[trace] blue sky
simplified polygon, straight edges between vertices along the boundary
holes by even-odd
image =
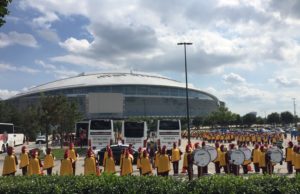
[[[193,46],[188,46],[187,51],[189,82],[198,88],[213,94],[226,103],[231,111],[241,114],[254,111],[263,116],[272,112],[293,111],[292,98],[296,98],[296,103],[300,100],[299,96],[300,82],[300,70],[299,66],[300,58],[300,1],[294,0],[213,0],[209,1],[199,0],[184,1],[180,0],[154,0],[134,1],[96,0],[82,1],[70,0],[66,1],[52,0],[14,0],[9,9],[11,13],[6,18],[7,23],[0,28],[0,98],[5,99],[31,87],[58,79],[77,75],[82,72],[93,72],[138,71],[164,75],[184,82],[184,55],[182,46],[177,46],[177,42],[193,42]]]

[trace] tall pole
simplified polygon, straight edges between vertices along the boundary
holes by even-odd
[[[186,45],[192,45],[192,43],[184,42],[180,42],[182,43],[177,43],[177,45],[184,45],[184,49],[185,63],[185,73],[186,89],[186,115],[187,119],[188,135],[188,143],[192,142],[190,140],[190,127],[189,110],[189,104],[188,87],[188,83],[187,70],[187,66],[186,49]]]
[[[296,101],[295,100],[297,99],[293,98],[292,97],[293,102],[294,112],[294,121],[295,127],[297,127],[297,123],[296,112]]]

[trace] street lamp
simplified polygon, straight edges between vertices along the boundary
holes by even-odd
[[[188,84],[187,69],[187,65],[186,50],[186,45],[192,45],[192,43],[186,42],[179,42],[181,43],[177,43],[177,45],[184,45],[184,49],[185,63],[185,71],[186,87],[186,103],[187,119],[188,135],[188,140],[189,144],[191,142],[190,139],[190,126],[189,111],[189,102],[188,97],[189,99],[188,94]]]
[[[293,102],[294,112],[294,117],[295,127],[297,127],[297,123],[296,112],[296,98],[292,98]]]

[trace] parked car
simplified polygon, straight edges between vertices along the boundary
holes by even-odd
[[[115,160],[115,164],[118,165],[120,164],[120,157],[123,149],[125,149],[129,147],[129,145],[122,144],[118,144],[116,145],[112,145],[110,146],[112,150],[114,159]],[[106,150],[106,147],[102,149],[98,152],[98,159],[101,166],[103,163],[104,154]],[[136,164],[138,155],[138,151],[134,149],[133,150],[133,155],[134,159],[133,163]]]
[[[35,144],[45,144],[46,142],[46,136],[44,135],[39,136],[37,137],[35,142],[37,143]]]

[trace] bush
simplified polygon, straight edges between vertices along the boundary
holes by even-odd
[[[9,193],[22,193],[26,194],[33,193],[86,193],[124,194],[129,193],[173,193],[177,194],[194,193],[209,193],[213,194],[224,193],[228,194],[235,193],[254,193],[256,194],[271,193],[275,194],[280,193],[300,193],[300,176],[294,178],[290,178],[281,176],[268,176],[256,175],[245,178],[232,176],[213,176],[205,177],[189,182],[185,180],[179,180],[172,177],[166,178],[153,176],[147,177],[133,176],[121,177],[113,175],[103,175],[99,177],[95,176],[40,176],[24,177],[20,176],[12,177],[0,177],[0,194]]]

